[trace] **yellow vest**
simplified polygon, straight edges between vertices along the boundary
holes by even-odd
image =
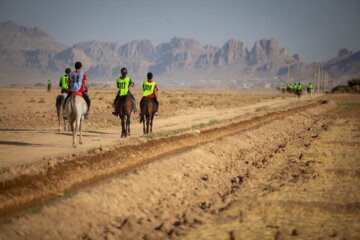
[[[130,77],[126,77],[123,79],[122,80],[119,76],[119,78],[117,78],[117,83],[120,90],[119,95],[119,96],[123,96],[127,95],[129,87],[130,79]]]
[[[143,83],[144,91],[143,96],[146,97],[152,94],[154,90],[156,83],[157,82],[152,81],[154,82],[149,82],[147,81]]]

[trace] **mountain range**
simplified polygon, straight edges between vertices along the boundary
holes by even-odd
[[[155,47],[149,40],[136,40],[125,44],[93,41],[81,42],[69,47],[58,42],[46,32],[36,27],[26,27],[9,21],[0,23],[0,85],[46,83],[48,78],[57,83],[67,66],[73,68],[75,61],[81,61],[90,83],[115,82],[122,67],[126,67],[130,76],[137,85],[146,80],[147,71],[153,72],[154,78],[161,86],[172,87],[274,87],[286,82],[288,69],[286,61],[290,62],[291,82],[313,82],[313,66],[305,61],[297,54],[290,56],[276,39],[264,39],[256,41],[250,51],[243,42],[235,39],[229,39],[221,48],[208,45],[204,46],[195,40],[175,37],[168,43],[162,43]],[[340,49],[337,57],[323,63],[324,67],[334,76],[343,81],[360,76],[360,51],[354,53],[347,49]]]

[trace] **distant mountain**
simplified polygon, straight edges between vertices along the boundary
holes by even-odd
[[[9,50],[11,49],[18,50],[44,50],[57,51],[62,50],[66,48],[66,46],[62,44],[57,42],[54,38],[47,33],[40,29],[36,27],[33,28],[20,25],[10,21],[6,21],[8,22],[0,23],[0,48],[5,48]]]
[[[355,77],[359,78],[360,76],[360,51],[354,53],[351,51],[345,48],[346,49],[340,49],[338,52],[338,56],[324,63],[324,66],[326,70],[327,70],[337,77],[341,76],[341,77],[345,79],[349,79],[353,77]]]
[[[68,47],[58,42],[48,34],[40,29],[22,26],[11,22],[0,23],[0,84],[32,84],[38,82],[45,82],[49,79],[54,79],[56,83],[67,67],[73,67],[76,61],[81,61],[90,82],[114,82],[122,67],[128,67],[129,76],[139,85],[144,81],[147,72],[152,71],[159,85],[171,87],[231,87],[248,86],[252,87],[277,86],[281,83],[286,82],[288,68],[286,62],[291,62],[291,82],[298,81],[306,82],[312,80],[313,69],[311,65],[302,60],[298,53],[291,57],[276,39],[264,39],[256,41],[250,52],[245,44],[235,39],[231,39],[221,47],[207,45],[203,46],[195,40],[175,37],[169,42],[155,46],[148,40],[136,40],[125,44],[93,41],[83,42]],[[348,78],[354,76],[359,76],[360,52],[354,53],[346,49],[341,49],[337,57],[324,63],[326,69],[341,77]]]

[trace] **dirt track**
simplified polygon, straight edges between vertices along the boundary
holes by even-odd
[[[40,174],[5,181],[1,190],[1,207],[3,214],[15,207],[61,194],[77,186],[102,177],[119,173],[159,158],[185,149],[189,150],[136,169],[132,173],[113,177],[107,182],[94,186],[78,193],[66,194],[64,200],[52,202],[37,213],[23,216],[1,225],[0,235],[7,238],[48,239],[119,239],[137,239],[141,238],[156,239],[184,237],[212,239],[216,237],[216,233],[209,230],[219,225],[216,219],[223,219],[221,213],[226,209],[232,209],[234,199],[239,199],[245,203],[236,205],[246,209],[247,216],[263,216],[254,211],[258,208],[249,207],[254,200],[259,199],[260,204],[275,204],[260,201],[270,193],[291,189],[295,177],[294,185],[309,179],[317,172],[311,161],[306,165],[306,152],[300,157],[298,145],[312,146],[331,125],[333,116],[340,118],[345,116],[330,114],[339,111],[335,103],[331,101],[327,104],[311,103],[287,110],[272,112],[247,120],[243,120],[195,133],[152,140],[132,146],[121,146],[113,151],[74,161],[59,163]],[[243,222],[250,223],[245,215],[235,207],[233,212],[236,216],[221,222],[241,218],[223,229],[219,239],[229,238],[230,231],[235,236],[234,227],[241,229],[242,236],[247,236],[251,239],[257,239],[255,235],[246,235],[247,231],[235,225]],[[289,235],[288,232],[280,231],[281,226],[276,226],[258,230],[258,234],[268,234],[269,239],[273,239],[276,234]],[[357,118],[351,115],[355,119],[351,129],[347,134],[358,139],[359,127],[356,123]],[[349,206],[352,212],[359,210],[358,195],[354,194],[346,199],[352,199],[354,204]],[[351,231],[346,235],[340,229],[337,236],[348,236],[352,239],[358,232]],[[294,153],[294,160],[287,163],[284,152]],[[354,190],[359,193],[357,171],[348,174],[355,174]],[[359,224],[359,219],[350,215],[355,225],[348,224],[350,229]],[[263,187],[263,182],[269,174],[278,177],[268,179],[269,184]],[[241,191],[251,190],[247,198],[242,198]],[[358,169],[358,163],[349,161],[348,165]],[[208,223],[197,230],[189,230],[204,223]],[[122,158],[124,151],[129,154],[127,158]],[[358,145],[357,139],[350,148]],[[336,193],[332,201],[338,201]],[[37,208],[32,208],[32,212],[37,212]],[[263,178],[262,174],[270,172]],[[259,192],[252,189],[263,189]],[[30,222],[37,222],[35,226]]]

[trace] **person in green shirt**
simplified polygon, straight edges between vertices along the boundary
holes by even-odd
[[[156,93],[158,92],[158,88],[156,82],[153,81],[153,74],[150,72],[148,72],[147,77],[147,82],[146,80],[143,84],[143,97],[140,102],[140,109],[144,109],[145,99],[153,99],[155,104],[156,104],[156,109],[155,113],[156,117],[158,115],[157,113],[159,106],[159,102],[158,102]],[[140,118],[142,118],[142,113],[140,113]]]
[[[121,75],[118,79],[117,77],[117,86],[119,89],[119,90],[113,103],[113,104],[115,111],[111,113],[116,116],[118,116],[119,113],[117,108],[116,107],[116,103],[120,97],[128,95],[133,99],[134,103],[134,113],[137,113],[136,105],[136,101],[134,96],[131,93],[129,89],[129,87],[134,87],[134,83],[131,80],[131,78],[126,76],[127,74],[127,69],[125,68],[121,68],[121,72],[120,70]]]
[[[65,71],[65,75],[61,76],[59,84],[59,87],[61,87],[61,93],[69,93],[69,78],[71,71],[71,69],[70,68],[66,68]]]
[[[50,91],[51,89],[51,80],[48,80],[48,85],[47,90]]]
[[[307,86],[307,91],[310,95],[313,89],[313,87],[312,83],[309,83]]]

